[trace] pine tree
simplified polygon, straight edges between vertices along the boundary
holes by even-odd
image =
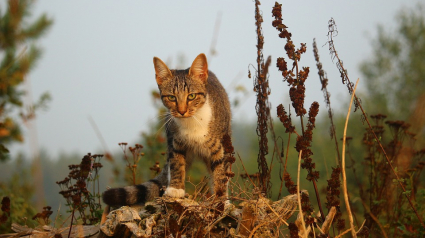
[[[0,7],[0,55],[2,58],[0,65],[0,161],[8,158],[8,149],[4,146],[11,143],[24,141],[21,129],[22,122],[29,120],[35,116],[34,112],[38,108],[44,106],[50,97],[46,93],[42,95],[37,103],[24,111],[23,102],[23,97],[26,93],[22,89],[25,77],[35,66],[40,57],[42,52],[40,48],[36,46],[35,41],[45,34],[53,22],[45,13],[29,24],[28,19],[31,15],[32,0],[9,0],[7,4],[7,9],[5,10]],[[17,117],[19,111],[20,118]]]

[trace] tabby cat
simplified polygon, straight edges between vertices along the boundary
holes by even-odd
[[[208,70],[207,58],[203,53],[195,58],[190,68],[183,70],[170,70],[163,61],[155,56],[153,60],[156,74],[156,79],[163,104],[169,112],[166,118],[166,131],[168,148],[167,155],[167,161],[159,175],[153,179],[142,184],[106,190],[103,195],[103,200],[107,205],[116,206],[141,204],[160,196],[181,197],[185,196],[185,175],[193,160],[198,158],[203,160],[212,176],[212,186],[215,194],[220,197],[227,195],[228,178],[225,174],[229,169],[225,159],[225,155],[222,140],[225,135],[231,135],[231,113],[228,97],[223,87],[213,73]]]

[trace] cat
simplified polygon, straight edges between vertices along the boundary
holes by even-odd
[[[143,204],[148,201],[152,200],[156,197],[165,196],[180,198],[185,196],[185,175],[194,159],[203,159],[212,177],[212,188],[217,197],[227,196],[227,190],[228,178],[226,174],[229,170],[222,142],[224,136],[231,136],[231,115],[229,99],[225,90],[216,77],[208,68],[207,59],[205,55],[201,53],[195,59],[190,68],[183,70],[170,70],[161,59],[154,57],[153,61],[156,75],[156,80],[164,106],[169,110],[165,120],[165,124],[168,148],[167,153],[167,160],[161,172],[153,179],[139,185],[110,189],[103,193],[103,201],[110,206],[118,206],[138,204]]]

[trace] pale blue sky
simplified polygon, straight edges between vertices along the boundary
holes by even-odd
[[[93,118],[111,150],[116,151],[120,142],[134,143],[142,131],[147,129],[148,124],[156,119],[149,92],[156,88],[152,58],[156,56],[171,63],[171,67],[175,66],[178,55],[185,54],[187,68],[199,53],[204,52],[208,57],[217,15],[221,13],[221,22],[216,47],[218,54],[210,60],[210,70],[214,72],[226,88],[239,75],[239,83],[252,91],[252,80],[247,77],[248,64],[256,62],[256,40],[254,18],[254,2],[238,0],[230,1],[219,0],[211,1],[130,1],[40,0],[35,3],[35,17],[44,12],[54,19],[54,24],[46,37],[38,42],[44,50],[43,57],[28,78],[31,82],[34,99],[47,90],[53,98],[48,111],[40,113],[36,121],[38,144],[49,152],[52,157],[58,156],[59,152],[102,153],[102,146],[88,120],[89,116]],[[341,84],[338,71],[331,61],[327,47],[321,47],[327,40],[328,21],[332,16],[337,23],[339,34],[335,39],[335,45],[353,81],[361,76],[358,69],[359,63],[371,55],[370,39],[375,35],[375,30],[378,23],[394,28],[394,16],[401,7],[416,5],[417,1],[395,0],[324,1],[311,0],[307,1],[282,1],[284,23],[288,26],[295,44],[307,43],[307,52],[303,57],[300,65],[310,67],[310,76],[307,82],[307,106],[316,99],[321,105],[321,112],[326,113],[312,50],[312,39],[316,38],[322,63],[329,76],[332,104],[342,106],[337,101],[344,101],[348,96],[345,86]],[[261,9],[263,13],[264,56],[272,55],[272,64],[270,71],[271,101],[274,114],[277,104],[289,103],[287,99],[288,89],[275,65],[277,57],[285,56],[284,41],[277,36],[277,32],[271,25],[272,20],[271,11],[275,1],[262,1]],[[253,94],[234,117],[234,121],[255,119],[255,99]],[[30,151],[28,143],[13,146],[12,153],[19,151]],[[235,98],[232,90],[228,88],[230,98]]]

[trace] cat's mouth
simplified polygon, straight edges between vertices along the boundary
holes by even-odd
[[[181,111],[176,110],[173,110],[171,111],[171,115],[175,118],[189,118],[193,116],[195,111],[190,109],[189,110],[180,112]]]
[[[188,112],[184,114],[183,115],[177,112],[173,113],[172,112],[172,116],[175,118],[188,118],[192,117],[192,114],[188,113]]]
[[[189,118],[193,116],[191,115],[180,115],[178,114],[173,117],[178,118]]]

